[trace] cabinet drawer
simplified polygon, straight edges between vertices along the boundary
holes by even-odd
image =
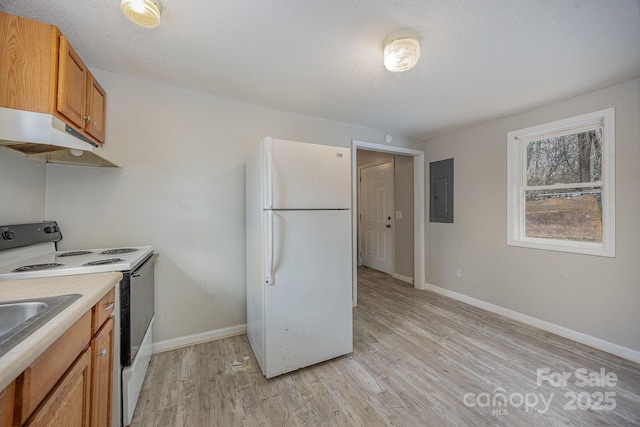
[[[93,308],[93,316],[92,327],[91,332],[92,336],[96,334],[106,320],[110,317],[113,312],[115,305],[115,288],[112,288]]]
[[[16,422],[22,424],[34,411],[56,384],[80,354],[89,344],[91,337],[91,312],[88,312],[79,320],[53,344],[32,363],[16,380]]]

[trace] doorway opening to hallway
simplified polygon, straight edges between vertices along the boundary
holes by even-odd
[[[389,274],[396,278],[412,284],[421,290],[424,286],[424,155],[422,151],[370,143],[353,140],[352,152],[354,229],[353,282],[353,304],[357,306],[357,266],[365,266]]]

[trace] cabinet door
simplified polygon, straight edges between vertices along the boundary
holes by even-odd
[[[102,328],[94,338],[91,345],[92,361],[91,396],[91,427],[109,427],[111,419],[111,395],[113,362],[114,322],[113,318],[109,318]]]
[[[63,378],[77,360],[79,355],[89,346],[91,338],[91,311],[89,311],[38,357],[16,380],[16,423],[23,424],[45,400],[49,394]]]
[[[101,143],[104,143],[105,137],[106,109],[106,93],[90,72],[87,72],[87,117],[85,130]]]
[[[87,69],[85,65],[64,36],[60,36],[59,61],[58,85],[57,98],[57,110],[81,129],[85,129],[85,111],[86,89],[86,81]]]
[[[12,382],[9,386],[0,392],[0,427],[7,427],[13,425],[14,399],[15,382]]]
[[[55,104],[53,97],[55,93],[55,82],[58,71],[57,48],[57,42],[58,36],[53,26],[5,13],[0,13],[0,106],[14,109],[32,111],[51,114]]]
[[[24,426],[32,427],[40,426],[55,427],[89,427],[89,419],[91,356],[90,351],[86,350],[78,358],[74,364],[54,389],[47,399],[33,415]]]

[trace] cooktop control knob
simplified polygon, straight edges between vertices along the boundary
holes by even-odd
[[[1,235],[3,240],[12,240],[15,238],[15,234],[13,231],[9,230],[6,230],[1,233]]]

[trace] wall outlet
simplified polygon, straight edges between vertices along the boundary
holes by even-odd
[[[402,219],[402,211],[395,211],[395,218],[398,219]]]
[[[463,274],[462,269],[458,268],[456,270],[456,278],[462,278],[463,276]]]

